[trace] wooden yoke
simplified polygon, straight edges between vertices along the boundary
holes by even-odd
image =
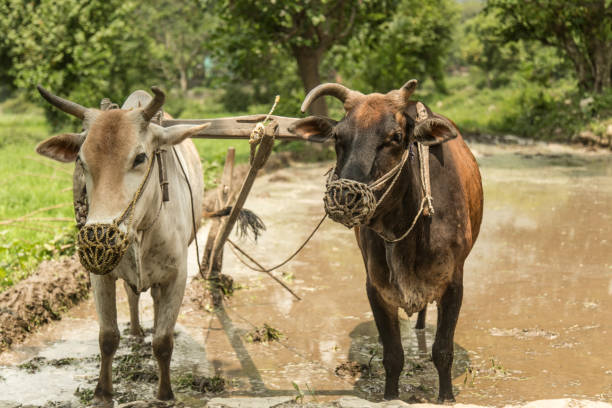
[[[188,124],[195,125],[207,123],[211,123],[211,125],[192,138],[221,139],[249,139],[254,125],[259,122],[263,122],[266,118],[266,115],[248,115],[213,119],[167,119],[162,121],[162,126],[167,127],[180,124]],[[278,140],[287,140],[308,141],[303,137],[289,132],[288,128],[300,118],[296,118],[271,115],[267,118],[278,126],[278,132],[274,138]]]

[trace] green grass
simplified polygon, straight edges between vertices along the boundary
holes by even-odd
[[[71,205],[72,200],[71,185],[71,166],[53,162],[37,156],[34,150],[35,144],[48,135],[48,127],[41,112],[35,111],[29,113],[0,113],[0,290],[27,276],[34,267],[42,260],[73,251],[72,238],[73,213]]]
[[[444,115],[455,121],[463,133],[492,132],[501,131],[504,118],[508,116],[517,116],[520,112],[520,108],[516,102],[522,92],[520,88],[505,87],[496,89],[478,88],[470,75],[460,75],[447,78],[447,85],[451,92],[448,96],[437,93],[431,89],[427,88],[420,92],[432,110]]]

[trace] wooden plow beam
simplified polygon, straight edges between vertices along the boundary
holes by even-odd
[[[162,121],[162,126],[167,127],[182,124],[196,125],[210,123],[212,124],[193,138],[220,139],[249,139],[254,127],[258,122],[262,122],[266,119],[266,115],[248,115],[244,116],[229,117],[214,119],[167,119]],[[267,119],[276,123],[279,131],[274,138],[278,140],[295,141],[309,141],[305,138],[294,134],[289,131],[290,126],[300,119],[297,118],[269,115]]]
[[[223,275],[221,274],[222,266],[223,248],[237,221],[259,171],[266,163],[272,151],[275,139],[279,138],[279,134],[282,127],[277,120],[271,117],[273,120],[266,125],[261,138],[251,160],[250,167],[239,191],[234,191],[232,180],[234,165],[235,152],[233,148],[228,149],[219,192],[215,206],[215,211],[221,210],[230,204],[234,197],[236,197],[229,215],[221,221],[214,220],[211,225],[207,239],[201,264],[202,272],[211,283],[211,295],[214,306],[219,306],[223,298]],[[295,293],[280,280],[269,272],[265,272],[272,278],[292,294],[296,299],[301,300]],[[249,138],[256,122],[248,121]],[[224,127],[234,119],[229,118],[220,120]],[[235,134],[227,128],[226,136],[237,139],[242,137],[230,137]],[[265,116],[255,116],[255,118],[263,120]],[[203,137],[218,138],[211,135],[207,135]]]

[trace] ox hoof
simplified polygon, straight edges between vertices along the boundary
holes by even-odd
[[[450,397],[442,398],[444,397],[439,397],[437,401],[438,404],[444,404],[451,403],[455,403],[456,401],[454,397]]]
[[[161,401],[170,401],[175,399],[174,395],[171,389],[170,390],[164,391],[162,391],[160,390],[157,395],[157,399]]]
[[[140,340],[142,340],[145,338],[145,334],[144,331],[141,326],[136,326],[138,327],[131,327],[130,330],[130,335]]]
[[[91,408],[113,408],[114,406],[114,401],[112,400],[94,400],[92,403]]]

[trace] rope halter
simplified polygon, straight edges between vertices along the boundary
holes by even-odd
[[[395,184],[411,152],[407,149],[404,153],[398,165],[397,165],[384,175],[373,182],[366,184],[354,180],[343,178],[339,178],[335,173],[335,167],[330,169],[328,178],[326,184],[326,192],[323,199],[326,212],[331,219],[344,225],[349,228],[368,224],[379,206],[386,198]],[[377,201],[375,192],[384,188],[389,180],[393,180]]]

